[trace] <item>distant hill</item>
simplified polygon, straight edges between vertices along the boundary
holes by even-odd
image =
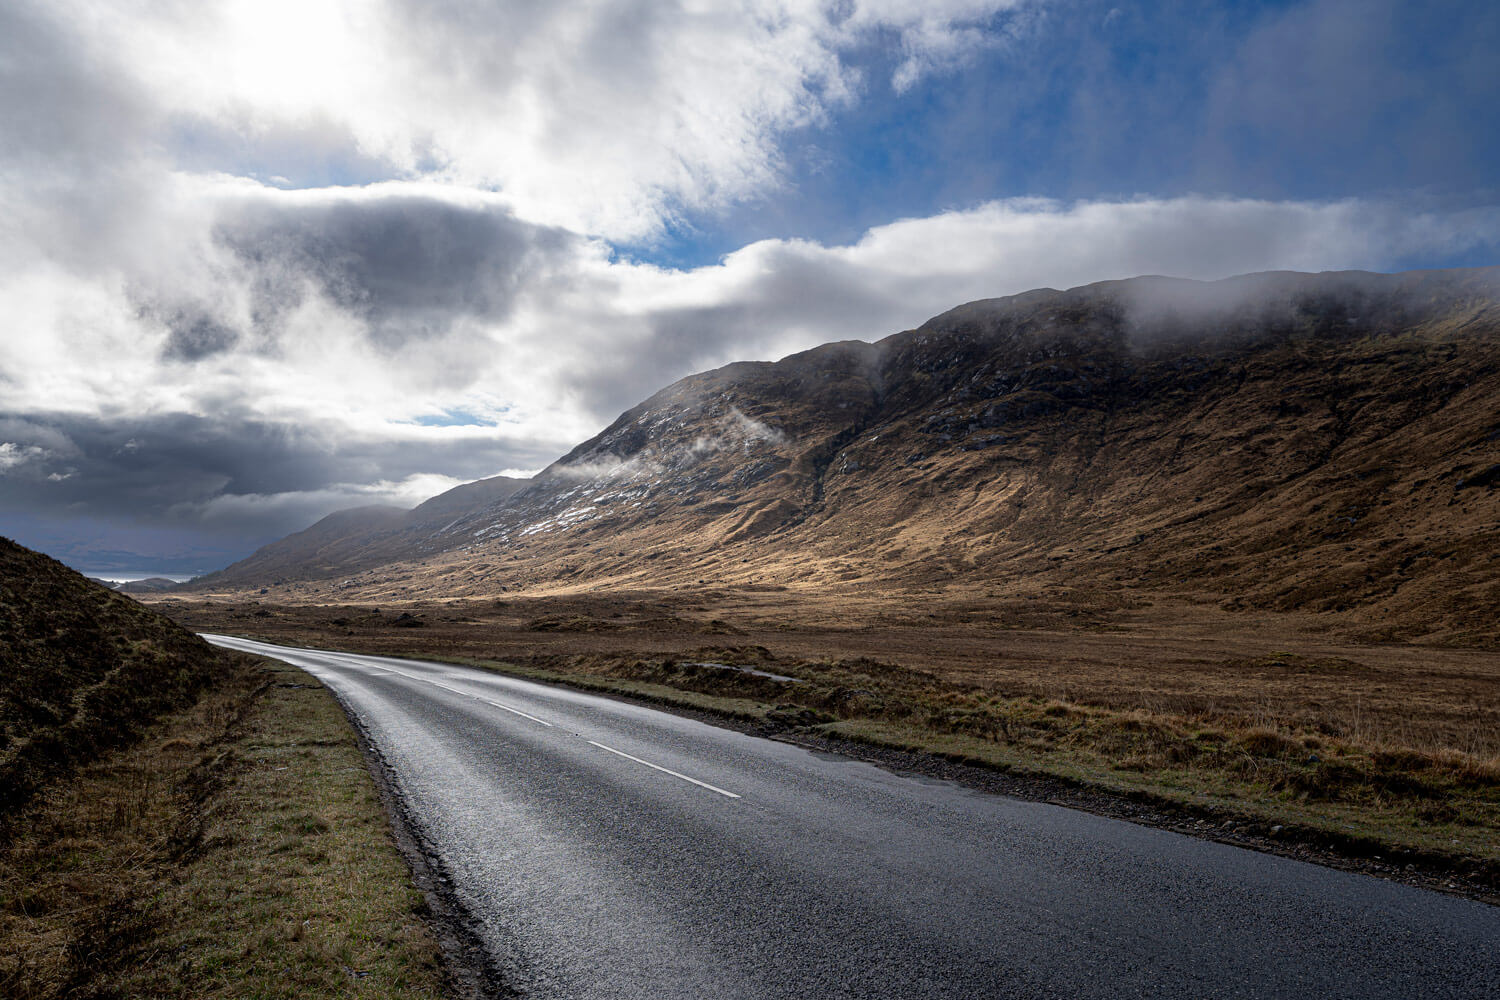
[[[0,537],[0,821],[22,806],[42,784],[103,750],[124,743],[160,713],[188,703],[217,670],[218,654],[201,639],[136,601],[88,579],[52,559]]]
[[[124,582],[111,588],[123,593],[130,594],[141,594],[158,593],[175,588],[179,585],[177,581],[162,577],[152,577],[143,579]]]
[[[429,540],[447,529],[454,519],[501,502],[530,484],[531,480],[500,476],[458,486],[409,510],[387,506],[366,506],[331,513],[308,528],[264,547],[226,569],[197,578],[189,589],[272,585],[308,577],[327,578],[430,553]]]
[[[370,506],[334,512],[302,531],[262,547],[249,557],[224,570],[197,578],[189,588],[231,581],[256,585],[278,582],[289,577],[333,575],[360,564],[360,553],[397,531],[408,512],[400,508],[385,506]]]
[[[1362,616],[1380,636],[1492,642],[1500,576],[1500,268],[1394,274],[1275,272],[1211,283],[1144,277],[969,303],[883,341],[834,343],[771,363],[739,363],[681,380],[630,410],[536,477],[504,495],[450,495],[440,518],[367,531],[315,552],[301,544],[268,573],[261,553],[204,582],[218,586],[338,580],[344,595],[372,599],[569,589],[717,586],[861,587],[908,594],[934,587],[1017,594],[1048,586],[1105,604],[1153,592],[1244,606]]]

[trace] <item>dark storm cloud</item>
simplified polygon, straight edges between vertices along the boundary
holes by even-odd
[[[165,359],[177,361],[195,361],[233,349],[240,342],[240,335],[238,331],[208,315],[187,313],[180,310],[165,322],[170,332],[163,353]]]
[[[56,506],[99,513],[111,511],[150,521],[170,521],[179,515],[167,509],[184,504],[204,511],[218,497],[316,492],[340,483],[368,483],[388,477],[393,471],[418,468],[461,478],[480,478],[500,467],[535,464],[553,456],[528,448],[466,440],[365,441],[241,416],[210,417],[174,414],[132,420],[126,427],[101,419],[68,415],[30,416],[24,420],[0,418],[0,436],[22,448],[39,447],[47,454],[7,473],[0,509],[20,509]]]
[[[32,415],[23,423],[0,424],[9,439],[22,447],[37,444],[48,451],[47,457],[10,471],[2,504],[12,508],[42,508],[53,506],[94,513],[109,509],[132,517],[159,518],[168,506],[187,498],[207,499],[222,492],[260,492],[302,488],[320,481],[317,446],[284,427],[228,418],[216,419],[182,414],[132,420],[126,425],[70,415]]]
[[[132,420],[126,428],[104,420],[63,415],[0,418],[0,436],[17,462],[0,470],[0,534],[12,534],[44,515],[91,523],[117,522],[162,532],[162,542],[214,535],[236,553],[301,529],[334,508],[391,501],[378,493],[363,495],[349,484],[375,484],[400,469],[419,469],[460,479],[478,479],[509,467],[535,467],[556,456],[533,448],[502,444],[479,435],[455,439],[358,440],[239,417],[212,418],[180,414]]]
[[[434,197],[394,194],[309,201],[280,201],[257,197],[222,208],[212,234],[216,244],[230,251],[248,275],[251,305],[258,325],[273,329],[280,315],[302,303],[306,281],[311,280],[335,307],[367,324],[370,339],[383,348],[443,335],[457,318],[502,321],[511,313],[519,296],[539,284],[584,242],[562,230],[525,223],[497,205],[457,204]]]

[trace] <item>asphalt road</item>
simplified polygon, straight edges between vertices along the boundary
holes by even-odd
[[[450,665],[286,648],[210,635],[215,643],[287,660],[332,687],[379,747],[403,796],[508,981],[528,998],[591,998],[1020,997],[1500,997],[1500,908],[1046,805],[1003,798],[746,735],[635,705]]]

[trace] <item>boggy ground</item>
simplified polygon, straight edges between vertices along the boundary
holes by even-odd
[[[929,753],[1186,809],[1267,837],[1296,837],[1415,870],[1437,872],[1485,895],[1500,887],[1500,655],[1488,651],[1354,641],[1326,616],[1235,613],[1192,601],[1076,602],[1045,593],[1005,600],[941,593],[903,598],[853,592],[836,596],[769,588],[567,595],[393,605],[271,605],[248,593],[208,601],[162,600],[157,606],[187,626],[287,643],[456,660],[738,717],[791,739],[841,739]]]

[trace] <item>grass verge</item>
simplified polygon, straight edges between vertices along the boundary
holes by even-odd
[[[190,707],[158,721],[132,749],[101,756],[37,795],[0,838],[0,995],[11,998],[158,996],[419,998],[444,996],[445,982],[438,950],[422,919],[424,904],[390,838],[388,823],[348,721],[330,694],[307,675],[285,664],[226,654],[227,675]]]

